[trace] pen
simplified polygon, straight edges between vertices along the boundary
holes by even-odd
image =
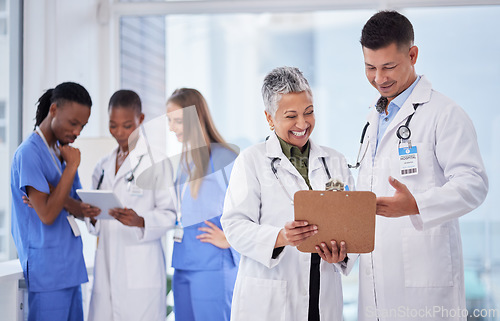
[[[98,182],[97,187],[96,189],[99,190],[101,185],[103,181],[104,175],[104,170],[103,168],[102,173],[100,177]]]

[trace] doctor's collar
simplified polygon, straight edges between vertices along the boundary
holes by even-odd
[[[418,74],[414,82],[406,89],[395,97],[389,102],[387,97],[385,97],[381,96],[378,100],[375,105],[375,107],[378,113],[381,113],[387,111],[387,106],[391,104],[394,104],[400,109],[409,97],[413,91],[415,87],[421,78],[422,77]]]

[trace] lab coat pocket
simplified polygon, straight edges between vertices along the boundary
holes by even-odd
[[[450,287],[454,285],[453,280],[453,276],[449,229],[446,227],[438,227],[427,230],[420,231],[410,228],[402,229],[402,245],[405,280],[405,287]]]
[[[236,320],[245,321],[265,320],[280,321],[285,321],[287,282],[283,280],[279,280],[263,279],[251,277],[244,277],[241,284],[241,292],[243,295],[238,295],[237,311],[237,315]]]
[[[165,268],[165,267],[162,261],[163,257],[159,252],[157,246],[154,246],[150,243],[146,243],[142,245],[127,246],[125,255],[126,259],[126,266],[122,267],[126,270],[126,275],[128,287],[137,289],[140,288],[161,288],[162,277],[161,270]]]

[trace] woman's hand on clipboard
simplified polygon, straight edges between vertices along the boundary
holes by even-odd
[[[286,223],[283,229],[281,229],[279,233],[275,244],[275,248],[282,247],[288,245],[293,246],[297,246],[301,244],[304,240],[318,232],[316,225],[309,225],[307,221],[292,221]]]
[[[335,240],[331,240],[331,246],[332,250],[330,251],[327,245],[323,242],[315,247],[317,252],[322,259],[329,263],[338,263],[344,260],[347,255],[347,250],[345,242],[340,242],[340,248]]]

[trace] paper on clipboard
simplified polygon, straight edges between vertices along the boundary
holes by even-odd
[[[123,208],[122,204],[115,194],[110,190],[89,190],[77,189],[76,192],[83,202],[99,208],[101,209],[101,213],[95,219],[115,219],[108,214],[109,209],[116,208]]]
[[[331,250],[330,240],[336,240],[337,242],[346,241],[347,253],[370,253],[374,248],[376,204],[376,197],[374,193],[367,191],[316,191],[309,190],[295,192],[294,199],[295,220],[307,220],[309,224],[314,224],[318,226],[318,233],[308,238],[297,247],[299,251],[304,252],[316,253],[315,246],[324,241]]]

